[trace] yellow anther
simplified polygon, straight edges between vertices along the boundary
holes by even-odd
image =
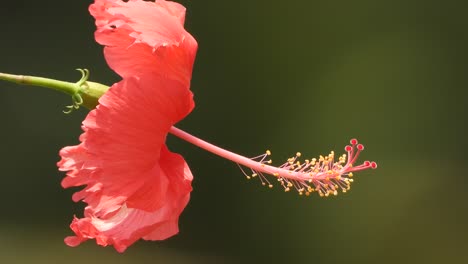
[[[329,192],[328,190],[325,194],[326,197],[328,197],[330,193]]]
[[[290,188],[288,186],[286,189],[285,187],[285,192],[289,192],[290,190]]]
[[[326,180],[327,181],[331,180],[330,179],[327,175]]]
[[[308,196],[310,195],[310,192],[307,192],[305,193],[307,197]]]
[[[267,161],[268,164],[272,164],[272,160],[271,159]]]
[[[298,151],[296,154],[296,157],[300,157],[301,155],[300,151],[299,153]]]
[[[271,155],[271,151],[270,150],[266,150],[266,155],[270,156]]]
[[[299,195],[303,195],[303,192],[299,192]]]
[[[301,166],[301,165],[300,161],[297,161],[296,164],[297,166]]]
[[[342,192],[345,193],[348,191],[346,189],[342,189]]]
[[[351,171],[349,174],[348,172],[348,177],[353,177],[353,173]]]
[[[276,172],[272,174],[273,176],[278,177],[280,175],[278,174],[280,173]]]
[[[269,188],[273,188],[273,185],[271,184],[268,185]]]
[[[267,184],[264,182],[262,182],[262,185],[265,186]]]
[[[251,177],[254,177],[259,176],[255,173],[251,175],[253,176]]]
[[[288,187],[292,187],[294,185],[290,182],[288,182],[287,185]]]
[[[250,176],[246,176],[246,177],[249,181],[251,178]]]
[[[307,159],[305,161],[306,164],[309,164],[310,161]]]
[[[333,193],[334,196],[337,196],[338,194],[339,193],[335,190]]]
[[[353,182],[354,180],[353,179],[349,179],[349,182]]]
[[[338,174],[335,178],[338,180],[341,180],[341,176],[339,175]]]

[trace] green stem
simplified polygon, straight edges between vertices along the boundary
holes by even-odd
[[[53,89],[57,91],[63,92],[71,96],[79,92],[80,88],[81,87],[77,87],[76,83],[61,81],[56,80],[47,78],[33,76],[17,75],[2,73],[0,73],[0,80],[3,80],[19,84],[26,85],[38,86]]]
[[[89,109],[93,109],[98,105],[98,100],[109,88],[108,86],[93,82],[87,81],[89,74],[88,70],[77,69],[82,73],[81,79],[76,83],[61,81],[53,79],[34,76],[17,75],[2,73],[0,73],[0,80],[8,81],[16,84],[36,86],[48,88],[71,95],[73,102],[72,106],[66,106],[69,110],[65,112],[70,113],[73,109],[78,109],[82,105]]]

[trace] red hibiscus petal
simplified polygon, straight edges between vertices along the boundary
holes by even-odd
[[[142,238],[146,240],[163,240],[178,233],[178,222],[179,216],[189,201],[191,188],[192,175],[186,163],[180,155],[168,151],[166,147],[163,147],[161,154],[162,173],[171,178],[171,182],[176,183],[170,187],[168,191],[165,205],[157,210],[151,211],[130,208],[128,203],[123,205],[116,214],[106,218],[99,218],[93,215],[91,211],[86,211],[85,218],[80,219],[75,218],[70,226],[76,235],[65,238],[65,243],[70,246],[77,246],[84,241],[91,239],[96,239],[97,243],[102,246],[113,245],[117,251],[122,252],[130,245]]]
[[[177,3],[166,1],[149,2],[139,1],[131,1],[125,2],[121,1],[97,0],[90,8],[90,12],[96,19],[97,30],[95,34],[97,42],[105,46],[104,53],[109,66],[122,77],[137,76],[143,73],[153,72],[179,81],[188,86],[190,82],[193,64],[197,48],[196,40],[183,28],[183,21],[185,17],[185,8]]]
[[[169,152],[165,145],[165,139],[170,127],[189,113],[193,107],[192,93],[179,82],[167,79],[157,75],[146,75],[139,78],[131,78],[125,79],[111,87],[107,93],[100,99],[98,107],[89,114],[83,123],[84,134],[80,138],[83,143],[74,147],[67,147],[61,150],[62,159],[58,164],[60,170],[69,172],[62,183],[64,187],[87,185],[72,197],[76,201],[82,198],[88,205],[85,211],[85,218],[74,220],[71,225],[77,236],[66,239],[67,244],[76,245],[87,239],[95,238],[98,244],[104,245],[113,244],[117,250],[123,250],[130,244],[143,237],[150,240],[162,239],[177,233],[176,227],[179,216],[189,199],[192,176],[186,163],[180,155]]]

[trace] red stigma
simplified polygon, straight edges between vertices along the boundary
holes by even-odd
[[[372,169],[376,169],[377,167],[377,163],[375,162],[371,162],[371,164],[370,165]]]
[[[356,145],[358,143],[357,139],[351,139],[350,142],[352,145]]]
[[[358,144],[357,147],[358,150],[363,150],[364,149],[364,145],[360,144]]]
[[[348,145],[346,146],[345,147],[345,151],[350,152],[352,149],[352,147]]]

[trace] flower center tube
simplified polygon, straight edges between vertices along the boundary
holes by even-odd
[[[353,166],[364,146],[358,143],[356,139],[351,140],[351,145],[346,146],[345,149],[348,153],[348,157],[346,162],[346,154],[342,155],[335,163],[333,151],[327,156],[322,156],[318,159],[306,160],[302,163],[297,159],[302,155],[298,152],[295,157],[288,159],[286,163],[278,167],[270,165],[272,161],[265,158],[271,154],[268,150],[265,154],[252,158],[248,158],[216,146],[189,134],[175,127],[171,127],[169,133],[212,153],[238,164],[247,179],[259,177],[263,185],[268,185],[271,189],[273,186],[264,174],[275,176],[287,192],[292,188],[296,189],[300,195],[304,194],[308,195],[315,190],[321,196],[337,195],[340,188],[344,193],[350,189],[350,185],[353,181],[352,177],[354,172],[370,168],[375,169],[378,165],[374,162],[366,161],[362,164],[357,166]],[[249,168],[253,174],[248,174],[243,170],[241,166]]]

